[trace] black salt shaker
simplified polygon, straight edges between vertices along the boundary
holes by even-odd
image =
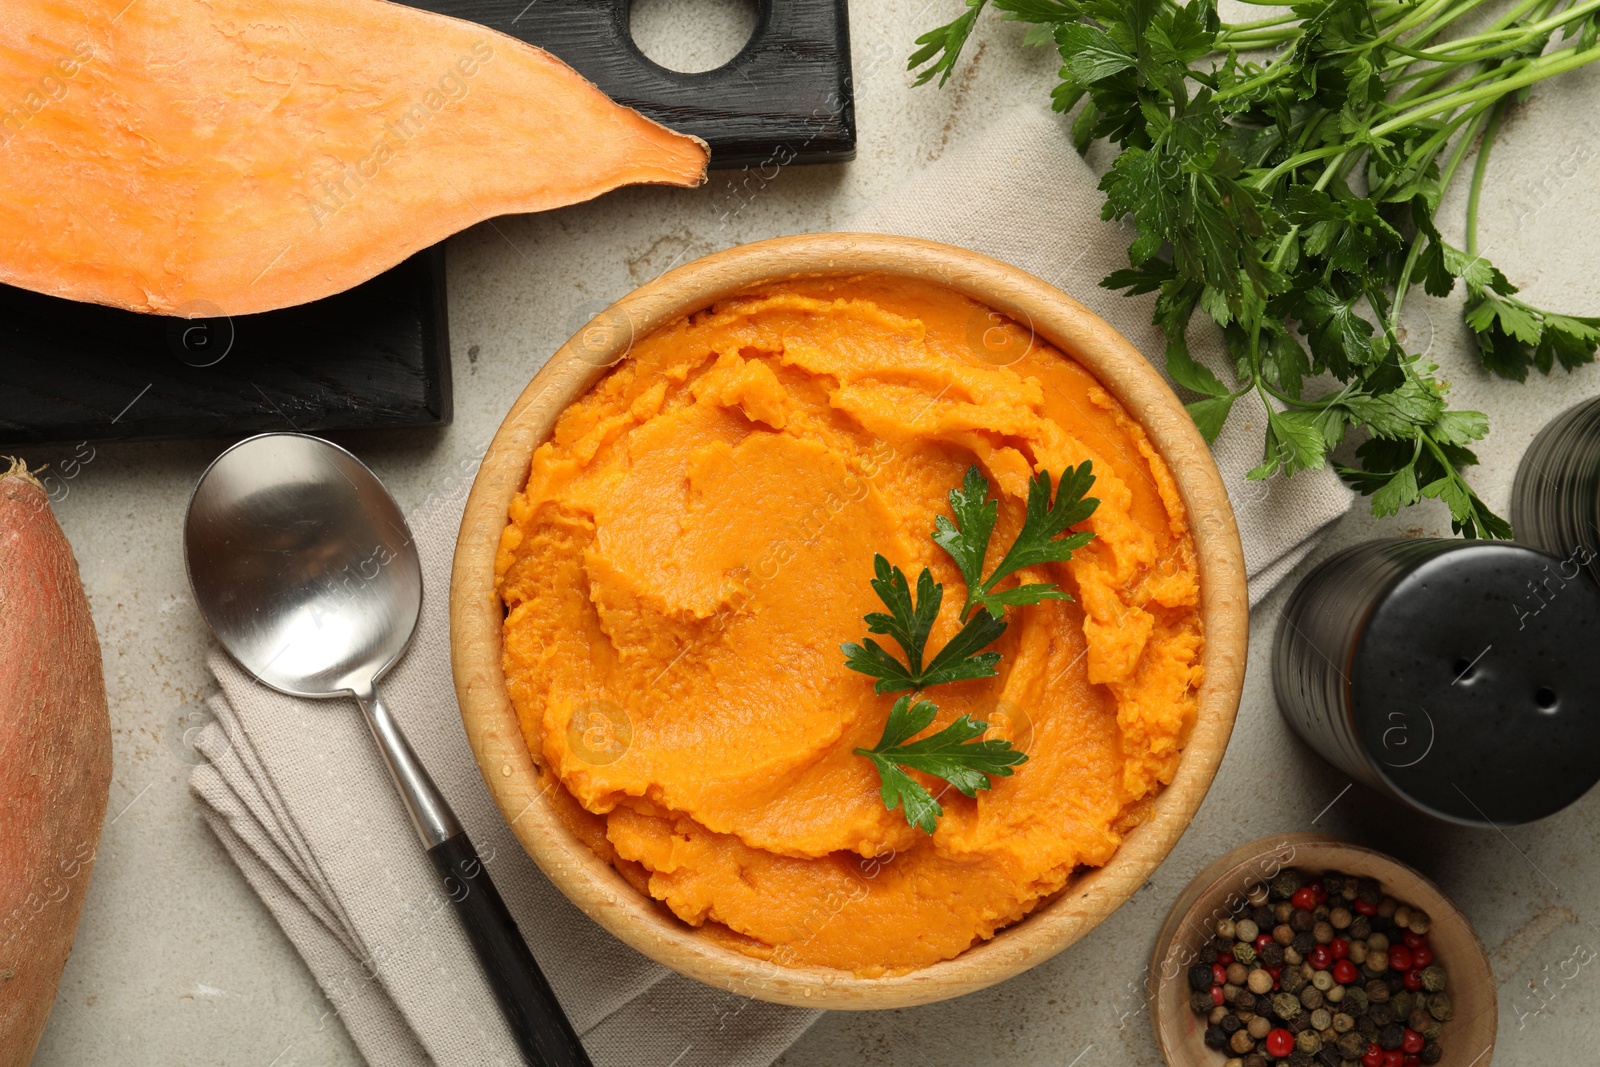
[[[1448,821],[1480,827],[1524,823],[1553,814],[1581,797],[1600,777],[1600,589],[1582,574],[1582,564],[1525,545],[1434,538],[1379,540],[1352,547],[1328,559],[1306,576],[1291,596],[1277,634],[1272,668],[1279,707],[1293,729],[1316,751],[1357,780],[1409,806]]]

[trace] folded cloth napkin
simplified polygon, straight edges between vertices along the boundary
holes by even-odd
[[[189,781],[209,825],[304,958],[336,1015],[371,1063],[386,1066],[516,1064],[514,1045],[430,864],[421,851],[354,703],[296,700],[258,686],[222,653],[210,661],[222,689],[197,746],[205,758]],[[599,1067],[736,1067],[768,1064],[810,1024],[817,1013],[773,1006],[711,989],[664,970],[607,935],[556,892],[526,857],[487,794],[465,741],[449,674],[447,596],[450,557],[467,486],[462,478],[411,517],[427,588],[416,640],[382,686],[388,703],[473,838],[546,973]],[[1146,300],[1129,300],[1098,288],[1098,279],[1125,262],[1126,232],[1100,220],[1095,179],[1049,114],[1021,108],[938,162],[847,227],[922,236],[970,247],[1021,266],[1071,293],[1106,318],[1147,354],[1163,350]],[[1304,556],[1317,535],[1349,506],[1350,494],[1328,472],[1305,472],[1291,481],[1248,482],[1244,477],[1259,451],[1261,415],[1241,402],[1215,450],[1239,518],[1254,599],[1262,595]]]
[[[969,248],[1013,264],[1066,291],[1113,326],[1160,368],[1166,340],[1152,321],[1154,294],[1130,299],[1097,284],[1112,271],[1126,267],[1131,230],[1124,225],[1102,221],[1098,178],[1072,146],[1063,119],[1041,106],[1025,105],[1012,109],[850,222],[849,229],[920,237]],[[1300,472],[1293,477],[1250,481],[1245,474],[1261,462],[1265,414],[1259,399],[1252,393],[1239,399],[1212,450],[1237,516],[1253,605],[1259,602],[1312,548],[1323,532],[1349,509],[1354,494],[1329,470]],[[1220,332],[1193,326],[1192,353],[1229,381],[1221,351]]]

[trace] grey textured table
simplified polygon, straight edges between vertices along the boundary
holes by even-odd
[[[211,1064],[287,1067],[361,1061],[297,956],[200,820],[184,784],[194,757],[184,740],[213,684],[203,666],[207,638],[183,579],[179,529],[188,491],[220,441],[102,447],[78,466],[57,511],[77,551],[104,648],[115,743],[115,773],[102,849],[74,952],[36,1062],[41,1066]],[[1600,793],[1547,821],[1501,834],[1452,828],[1398,812],[1318,761],[1289,735],[1274,708],[1266,661],[1286,586],[1255,613],[1249,676],[1232,746],[1195,824],[1145,889],[1084,941],[1012,982],[951,1003],[886,1013],[827,1015],[781,1062],[787,1066],[1045,1064],[1055,1067],[1160,1063],[1134,983],[1160,920],[1180,888],[1208,859],[1248,837],[1311,827],[1349,834],[1407,859],[1441,883],[1473,918],[1492,956],[1501,1000],[1499,1064],[1590,1063],[1600,1042],[1600,966],[1577,966],[1600,945]],[[676,263],[744,240],[833,227],[964,137],[978,136],[998,109],[1046,93],[1056,64],[1049,53],[1021,49],[1019,28],[992,20],[949,87],[912,89],[903,67],[911,36],[959,10],[956,0],[881,0],[852,9],[861,150],[855,164],[718,176],[702,190],[631,189],[545,216],[495,220],[454,239],[449,249],[456,421],[448,430],[344,437],[410,508],[448,480],[483,445],[540,361],[598,308]],[[1485,251],[1540,304],[1582,313],[1600,312],[1600,289],[1590,281],[1600,236],[1592,211],[1600,197],[1600,80],[1591,70],[1541,92],[1507,121],[1481,226]],[[1428,300],[1432,351],[1453,382],[1457,402],[1489,412],[1494,427],[1472,479],[1492,506],[1505,508],[1516,461],[1537,429],[1559,409],[1600,391],[1600,366],[1519,386],[1489,381],[1473,364],[1453,303]],[[711,27],[748,20],[738,0],[641,0],[637,14],[667,55],[709,61]],[[1448,533],[1448,519],[1432,503],[1385,522],[1353,512],[1313,558],[1370,536]],[[40,448],[26,457],[34,463],[72,460],[73,448]],[[1459,221],[1459,200],[1441,214]],[[679,22],[679,8],[702,12]]]

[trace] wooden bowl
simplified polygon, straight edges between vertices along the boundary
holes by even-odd
[[[1204,869],[1179,896],[1157,938],[1149,967],[1148,993],[1155,1036],[1167,1063],[1176,1067],[1222,1067],[1230,1054],[1206,1048],[1203,1023],[1190,1009],[1186,972],[1195,951],[1226,912],[1225,899],[1287,868],[1317,875],[1331,870],[1379,881],[1385,894],[1406,905],[1423,909],[1432,921],[1427,935],[1437,961],[1445,969],[1454,1013],[1441,1036],[1445,1063],[1489,1067],[1497,1029],[1496,987],[1485,951],[1469,920],[1429,879],[1399,861],[1361,845],[1314,833],[1295,833],[1260,839],[1230,851]]]
[[[1139,888],[1187,827],[1211,783],[1232,728],[1244,674],[1248,629],[1248,605],[1241,548],[1226,493],[1209,451],[1183,406],[1147,360],[1111,327],[1067,295],[1018,269],[972,252],[920,240],[878,235],[820,234],[775,239],[734,248],[682,266],[641,287],[605,311],[555,353],[513,406],[485,454],[467,503],[454,560],[451,596],[451,636],[454,679],[466,730],[486,783],[519,839],[540,868],[579,908],[628,945],[683,974],[723,989],[776,1003],[843,1009],[891,1008],[931,1002],[980,989],[1042,962],[1083,936]],[[903,976],[868,979],[835,969],[773,965],[714,944],[636,890],[567,831],[543,794],[558,783],[530,758],[502,674],[502,608],[495,590],[494,558],[512,499],[525,485],[532,451],[547,438],[559,414],[627,353],[634,338],[756,285],[802,276],[854,275],[870,272],[935,282],[1002,312],[1079,361],[1139,420],[1172,469],[1193,529],[1199,558],[1206,674],[1198,696],[1198,715],[1175,778],[1106,866],[1086,873],[1027,918],[961,955]]]

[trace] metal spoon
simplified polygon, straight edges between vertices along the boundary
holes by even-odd
[[[419,558],[403,514],[374,474],[350,453],[326,441],[302,434],[276,433],[247,438],[223,452],[201,476],[190,502],[184,531],[187,570],[198,608],[219,641],[244,669],[268,686],[292,696],[313,698],[354,697],[361,707],[422,844],[438,869],[527,1063],[536,1067],[591,1067],[588,1058],[465,832],[377,694],[375,683],[396,661],[412,639],[421,608],[422,582]]]

